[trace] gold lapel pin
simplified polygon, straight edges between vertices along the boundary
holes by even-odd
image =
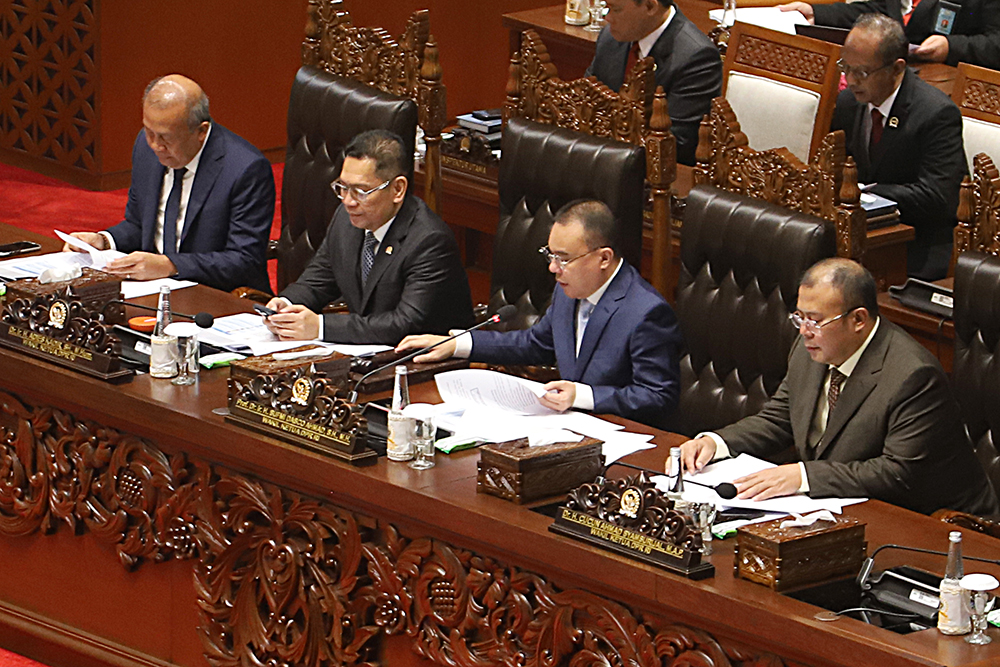
[[[888,125],[890,126],[888,127],[894,128],[898,127],[899,123],[899,121],[897,117],[893,116],[894,117],[890,117]]]
[[[391,255],[393,251],[393,247],[391,246],[387,246],[385,250],[385,254],[387,255]]]

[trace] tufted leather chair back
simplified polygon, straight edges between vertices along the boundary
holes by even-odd
[[[1000,493],[1000,455],[997,450],[1000,439],[1000,330],[1000,258],[978,252],[969,251],[959,255],[955,268],[954,303],[955,343],[952,383],[971,442],[995,489]]]
[[[619,242],[624,259],[639,267],[642,240],[643,190],[646,169],[644,148],[514,117],[509,120],[503,133],[499,180],[499,201],[500,217],[493,249],[493,265],[489,309],[491,313],[508,304],[516,304],[518,315],[503,326],[506,330],[528,328],[545,312],[551,300],[555,280],[537,249],[546,244],[554,215],[565,203],[582,198],[602,200],[610,207],[619,226]]]
[[[310,66],[303,66],[297,71],[290,97],[287,125],[288,140],[281,195],[281,231],[277,251],[277,287],[279,291],[297,278],[311,259],[324,237],[329,223],[340,202],[328,185],[339,176],[342,161],[342,150],[355,135],[370,129],[389,129],[404,139],[409,155],[413,154],[417,122],[417,108],[413,100],[392,96],[353,80],[336,76]],[[412,185],[412,165],[408,178]]]
[[[836,241],[833,223],[709,186],[699,185],[689,193],[681,235],[681,264],[675,308],[688,351],[681,361],[681,396],[675,429],[688,435],[717,429],[757,412],[777,389],[786,372],[788,355],[797,333],[787,317],[796,307],[798,284],[806,269],[821,259],[835,255]]]

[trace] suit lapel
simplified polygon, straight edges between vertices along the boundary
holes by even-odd
[[[154,153],[150,150],[150,158],[153,162],[153,168],[149,170],[147,182],[143,186],[143,190],[149,194],[144,203],[142,215],[142,250],[148,252],[157,252],[154,242],[154,238],[157,221],[159,204],[162,193],[163,183],[167,168],[160,164]]]
[[[414,217],[415,207],[409,195],[407,195],[403,204],[392,223],[387,234],[379,245],[371,270],[362,292],[361,306],[360,313],[366,312],[368,302],[377,284],[390,265],[399,260],[402,255],[400,251]],[[360,265],[360,245],[354,263]]]
[[[575,376],[570,380],[577,381],[582,378],[604,330],[620,306],[621,300],[625,298],[632,281],[632,275],[627,264],[623,262],[621,268],[591,313],[584,334],[579,353],[576,357],[575,369]],[[575,335],[572,339],[575,347]],[[575,313],[572,321],[575,322]]]
[[[824,452],[837,437],[876,386],[883,366],[888,344],[889,330],[885,323],[881,323],[875,336],[861,357],[850,377],[845,381],[834,410],[828,416],[826,429],[816,449],[815,458],[820,459]]]
[[[222,133],[220,126],[214,125],[211,131],[198,165],[185,213],[180,245],[182,249],[185,241],[191,233],[197,222],[199,212],[204,205],[222,168],[225,151],[225,138]]]
[[[557,284],[554,293],[549,316],[552,328],[553,346],[559,369],[560,377],[567,380],[579,377],[575,346],[575,313],[576,300],[568,297],[562,292],[562,287]]]
[[[797,434],[796,447],[804,461],[813,457],[808,448],[808,436],[815,411],[824,383],[828,368],[825,364],[813,362],[808,360],[806,376],[801,386],[802,390],[800,396],[792,402],[790,418],[793,426],[793,433]],[[803,348],[802,352],[808,356],[808,352]],[[797,344],[802,345],[801,339]]]
[[[849,147],[849,152],[856,157],[859,177],[859,181],[869,178],[871,167],[868,144],[868,137],[865,132],[865,118],[868,112],[866,104],[859,104],[854,118],[853,145]]]
[[[904,140],[905,128],[910,106],[911,83],[910,78],[912,74],[908,69],[904,75],[899,91],[888,116],[884,121],[884,127],[881,139],[876,149],[872,151],[870,157],[872,174],[878,173],[884,155],[899,155],[892,150],[895,144]]]

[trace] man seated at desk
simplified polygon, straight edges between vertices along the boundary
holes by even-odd
[[[866,13],[878,13],[886,15],[903,25],[908,42],[916,45],[912,55],[919,60],[943,63],[954,66],[961,62],[1000,70],[1000,0],[871,0],[867,1],[810,5],[804,2],[794,2],[779,6],[784,11],[798,11],[813,25],[850,28],[859,16]]]
[[[666,93],[679,164],[694,165],[698,139],[698,129],[703,116],[709,113],[712,99],[722,94],[722,64],[718,50],[706,36],[668,0],[608,0],[607,26],[603,28],[597,40],[594,58],[585,75],[592,75],[617,93],[628,74],[640,57],[652,57],[655,61],[655,82]]]
[[[840,69],[845,75],[848,86],[838,97],[831,129],[845,131],[847,152],[856,159],[859,183],[867,184],[872,192],[897,202],[902,222],[915,227],[916,237],[907,247],[907,272],[926,281],[944,278],[949,264],[961,182],[967,171],[962,132],[962,117],[957,107],[944,93],[921,80],[906,65],[906,39],[899,23],[879,14],[864,14],[851,31],[841,52]]]
[[[609,208],[600,201],[580,201],[567,204],[557,213],[546,247],[540,249],[557,281],[550,307],[538,322],[528,330],[506,332],[476,331],[460,336],[415,359],[416,363],[442,360],[454,356],[496,364],[557,365],[562,379],[544,385],[547,392],[539,401],[544,405],[558,411],[574,408],[618,415],[656,426],[675,409],[679,394],[679,357],[682,337],[674,314],[667,302],[620,256],[615,243],[615,221]],[[404,338],[396,351],[419,349],[443,340],[440,336],[423,335]]]
[[[356,136],[344,150],[345,157],[339,178],[330,185],[343,202],[335,213],[323,242],[300,277],[267,304],[278,313],[265,319],[269,329],[284,340],[310,340],[318,338],[332,342],[394,344],[408,334],[421,331],[444,332],[452,328],[466,328],[473,323],[470,290],[454,236],[446,224],[419,199],[409,193],[407,176],[412,158],[400,137],[385,130],[372,130]],[[324,307],[341,298],[346,304],[348,312],[319,315]]]
[[[711,461],[744,452],[762,458],[773,457],[792,447],[801,462],[779,466],[735,480],[740,498],[762,499],[799,493],[817,497],[869,497],[928,514],[944,507],[983,515],[1000,511],[994,492],[966,436],[959,410],[937,359],[899,327],[879,317],[875,282],[865,267],[844,258],[822,260],[807,271],[800,283],[797,309],[789,318],[801,333],[790,353],[786,378],[760,412],[713,433],[703,434],[681,445],[683,463],[688,470],[700,470]]]
[[[131,179],[124,221],[100,233],[76,232],[72,235],[100,249],[115,249],[130,254],[110,262],[105,270],[128,279],[147,280],[169,277],[194,281],[227,291],[243,285],[271,293],[266,267],[266,250],[274,213],[275,187],[270,163],[253,145],[210,119],[208,98],[196,82],[181,75],[170,75],[154,80],[147,88],[143,100],[143,130],[136,139],[133,150]],[[67,244],[63,250],[77,250]]]

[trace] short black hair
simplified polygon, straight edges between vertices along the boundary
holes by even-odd
[[[879,316],[876,281],[866,267],[850,259],[837,257],[821,260],[808,269],[800,282],[800,286],[813,287],[822,282],[827,282],[836,289],[841,296],[845,310],[864,307],[873,319]]]
[[[877,13],[862,14],[854,23],[854,27],[874,34],[878,39],[878,54],[884,67],[900,59],[904,60],[908,57],[909,42],[901,24],[895,20],[885,15]]]
[[[378,177],[386,180],[401,176],[405,176],[409,173],[412,157],[407,150],[401,137],[390,131],[379,129],[365,131],[355,136],[344,149],[344,156],[359,159],[372,159],[375,163],[375,172]]]
[[[555,215],[554,224],[568,224],[572,222],[579,222],[584,229],[585,241],[589,250],[605,247],[611,248],[616,256],[620,256],[617,237],[617,226],[612,212],[606,204],[598,200],[591,200],[579,199],[570,202],[561,207]]]
[[[668,9],[674,4],[672,0],[658,0],[659,4],[664,7]],[[646,0],[633,0],[636,5],[640,4]]]

